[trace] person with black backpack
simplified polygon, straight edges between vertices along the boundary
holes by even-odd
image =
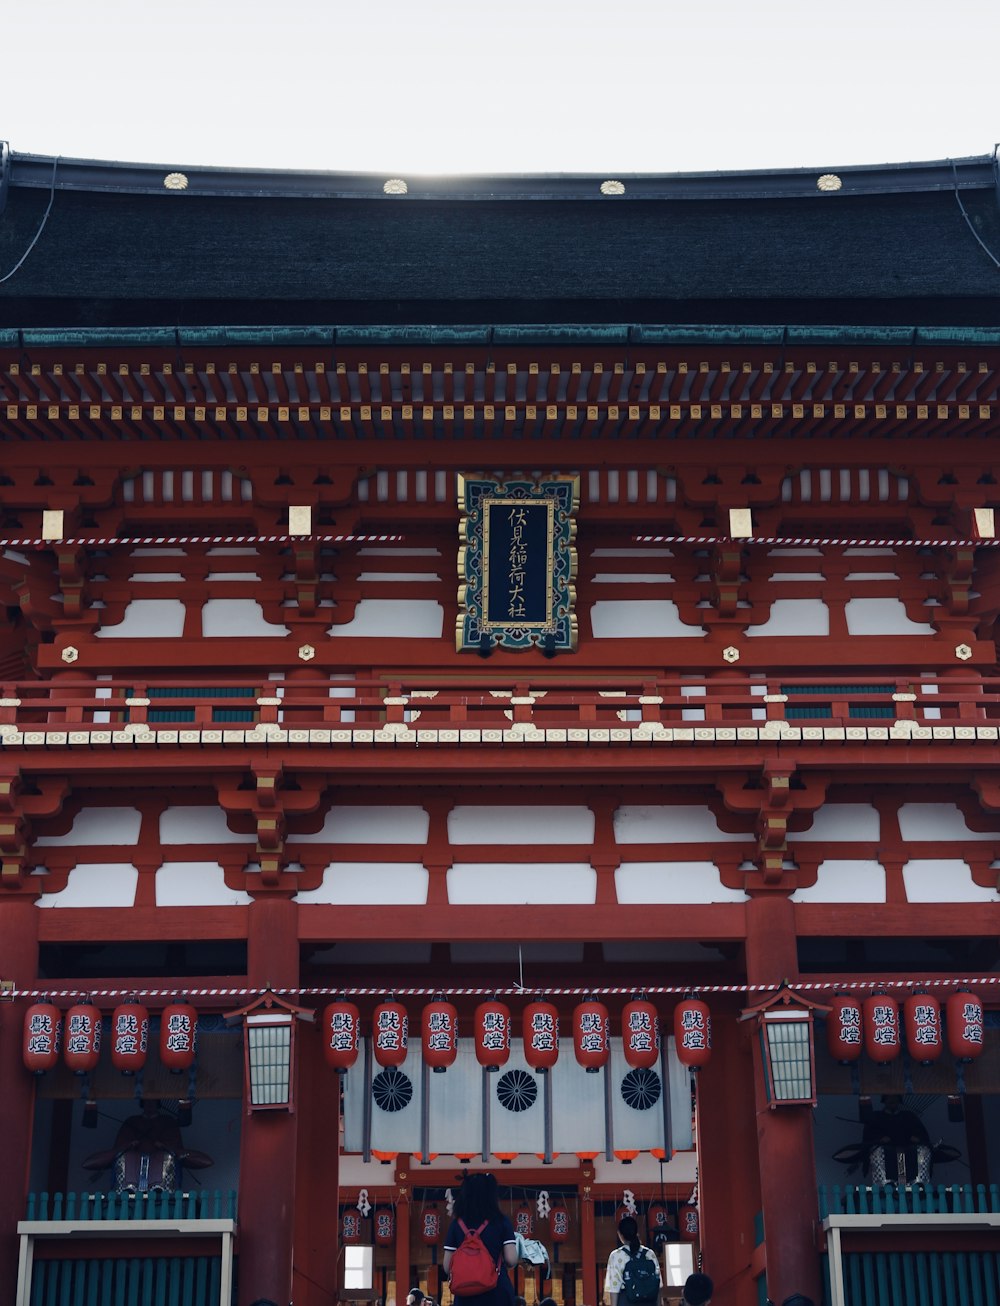
[[[473,1173],[466,1176],[456,1198],[453,1218],[445,1237],[443,1267],[455,1298],[472,1306],[514,1306],[514,1288],[506,1269],[517,1264],[517,1242],[512,1223],[500,1210],[498,1188],[495,1177],[488,1173]]]
[[[624,1216],[618,1224],[618,1234],[621,1245],[609,1255],[605,1278],[604,1293],[609,1306],[660,1306],[662,1299],[662,1282],[659,1264],[655,1252],[639,1242],[637,1221],[631,1216]]]

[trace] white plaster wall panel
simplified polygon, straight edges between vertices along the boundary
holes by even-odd
[[[676,604],[669,600],[599,600],[591,605],[590,614],[594,639],[621,638],[675,638],[704,637],[707,633],[703,628],[686,624],[682,621]]]
[[[281,624],[272,624],[265,620],[261,604],[254,599],[210,599],[202,607],[202,632],[205,637],[282,637],[290,633],[287,627]]]
[[[419,863],[331,862],[325,869],[322,884],[317,889],[298,892],[296,900],[299,904],[381,905],[389,903],[401,905],[421,905],[426,903],[429,874],[424,866]]]
[[[181,572],[136,572],[129,576],[129,582],[159,583],[170,582],[178,582],[183,583],[185,578]]]
[[[592,810],[583,806],[484,806],[460,806],[452,809],[448,818],[448,833],[452,844],[589,844],[593,841],[595,824]]]
[[[829,632],[829,612],[826,604],[820,599],[777,599],[772,603],[768,620],[761,624],[748,627],[746,631],[747,637],[778,636],[827,636]]]
[[[808,831],[789,832],[789,842],[826,840],[834,842],[855,841],[874,841],[880,837],[880,825],[878,813],[873,806],[867,804],[829,803],[820,808],[814,815],[812,825]]]
[[[847,574],[846,581],[871,581],[898,580],[899,576],[893,572],[887,572],[872,571],[868,572],[851,572]]]
[[[878,861],[859,859],[826,859],[819,864],[815,885],[797,890],[791,897],[792,902],[813,903],[884,903],[886,899],[885,869]]]
[[[671,574],[663,572],[643,573],[623,573],[608,572],[596,574],[593,578],[594,583],[610,584],[621,583],[674,583],[674,578]]]
[[[976,832],[969,828],[963,815],[954,803],[912,803],[902,805],[898,812],[899,827],[903,839],[908,842],[953,840],[972,841],[987,841],[1000,839],[1000,816],[996,817],[998,828],[995,832]]]
[[[721,830],[713,813],[707,806],[687,805],[672,806],[662,805],[626,805],[617,809],[614,815],[614,829],[616,842],[620,844],[657,843],[740,842],[752,838],[750,834],[728,833]]]
[[[137,809],[130,807],[85,807],[75,815],[70,831],[64,835],[39,837],[35,842],[35,846],[135,845],[138,841],[141,823],[141,815]]]
[[[294,843],[424,844],[427,840],[429,828],[429,815],[421,806],[365,806],[344,805],[331,807],[326,815],[322,828],[314,834],[294,836]]]
[[[259,551],[256,547],[240,546],[215,546],[207,550],[207,556],[259,556]]]
[[[906,612],[904,604],[897,598],[886,596],[875,598],[851,598],[845,604],[845,614],[849,634],[862,636],[869,635],[902,635],[935,634],[934,626],[911,621]]]
[[[180,844],[255,843],[255,835],[232,832],[228,825],[226,815],[222,808],[216,805],[192,806],[171,806],[162,813],[160,820],[160,842],[166,844]]]
[[[223,866],[213,861],[178,861],[163,863],[156,872],[155,883],[156,906],[235,906],[248,904],[253,900],[245,891],[232,889],[225,883]]]
[[[121,624],[111,626],[102,626],[95,634],[100,638],[178,638],[182,637],[185,618],[185,605],[178,599],[134,599],[126,606]]]
[[[819,572],[775,572],[769,578],[769,582],[806,582],[810,581],[819,582],[824,582],[825,578],[823,574]]]
[[[362,582],[435,582],[440,579],[439,574],[432,572],[362,572],[357,579]]]
[[[914,859],[905,864],[902,871],[907,900],[912,903],[957,903],[998,902],[1000,895],[996,889],[978,885],[974,882],[969,864],[960,859],[939,859]]]
[[[219,581],[260,582],[260,576],[255,573],[244,571],[220,571],[209,573],[206,578],[207,582]]]
[[[622,904],[702,904],[747,901],[747,894],[742,890],[728,888],[722,884],[720,871],[713,862],[676,862],[626,862],[615,871],[615,882],[618,901]]]
[[[433,600],[381,599],[361,599],[357,605],[351,622],[330,627],[326,633],[332,637],[427,638],[440,638],[443,631],[444,613],[442,605]]]
[[[447,873],[448,898],[451,903],[492,905],[501,904],[593,904],[596,899],[597,874],[588,863],[460,863],[456,862]]]
[[[44,894],[36,901],[38,906],[44,908],[112,908],[133,906],[138,880],[138,870],[134,865],[123,863],[79,863],[70,870],[65,888],[60,893]]]

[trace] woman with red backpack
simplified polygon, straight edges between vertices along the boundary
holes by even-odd
[[[454,1216],[445,1238],[443,1267],[455,1297],[474,1306],[514,1306],[514,1289],[505,1268],[517,1265],[517,1247],[515,1233],[510,1219],[500,1211],[497,1182],[490,1173],[474,1173],[466,1175],[455,1201]]]

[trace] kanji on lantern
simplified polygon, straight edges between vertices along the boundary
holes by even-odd
[[[111,1018],[111,1060],[114,1067],[124,1074],[134,1074],[143,1069],[147,1060],[150,1021],[148,1010],[138,1003],[130,1002],[116,1007]]]
[[[408,1018],[406,1010],[399,1002],[387,1001],[377,1006],[374,1011],[372,1022],[373,1053],[376,1061],[381,1067],[398,1066],[405,1061],[408,1048]]]
[[[711,1016],[707,1004],[696,998],[686,998],[677,1004],[674,1013],[674,1032],[677,1058],[686,1066],[697,1069],[705,1065],[711,1057]]]
[[[972,1061],[982,1054],[984,1047],[984,1012],[982,1000],[974,994],[966,991],[959,991],[948,996],[946,1007],[946,1023],[948,1047],[953,1057],[960,1062]]]
[[[509,1008],[494,998],[477,1006],[473,1019],[473,1031],[476,1056],[479,1064],[490,1070],[497,1070],[508,1062],[510,1054],[511,1016]]]
[[[543,1001],[528,1004],[524,1009],[522,1026],[523,1038],[523,1049],[525,1061],[536,1071],[543,1074],[556,1064],[558,1057],[558,1011],[553,1004]]]
[[[863,1003],[863,1016],[866,1054],[879,1064],[885,1064],[897,1058],[901,1051],[901,1037],[898,1001],[884,993],[868,996]]]
[[[75,1004],[67,1011],[64,1021],[63,1056],[65,1064],[74,1073],[80,1075],[89,1073],[95,1069],[99,1060],[102,1027],[100,1010],[91,1003]]]
[[[454,1005],[439,997],[423,1007],[421,1028],[423,1059],[435,1072],[443,1072],[455,1061],[457,1054],[458,1013]]]
[[[627,1064],[634,1068],[653,1068],[658,1061],[660,1049],[659,1017],[656,1007],[643,997],[628,1002],[623,1009],[621,1025],[623,1054]]]
[[[826,1023],[827,1045],[831,1056],[840,1063],[847,1064],[860,1058],[863,1045],[861,1002],[856,998],[848,995],[834,995],[830,1000],[830,1009]]]
[[[197,1012],[193,1006],[185,1002],[173,1002],[164,1008],[160,1019],[159,1053],[161,1062],[172,1074],[189,1070],[195,1059],[197,1047]]]
[[[59,1009],[50,1003],[37,1003],[28,1008],[25,1014],[23,1038],[23,1059],[26,1068],[33,1073],[40,1075],[53,1068],[57,1064],[61,1043],[62,1024]]]
[[[360,1041],[360,1012],[355,1004],[342,1000],[329,1003],[324,1009],[322,1021],[324,1057],[327,1065],[339,1073],[344,1073],[357,1061]]]
[[[939,1058],[943,1050],[943,1033],[940,1002],[932,995],[925,993],[917,993],[905,998],[903,1010],[907,1047],[911,1057],[920,1064],[930,1064]]]
[[[576,1006],[573,1013],[573,1034],[574,1052],[577,1062],[590,1073],[594,1073],[607,1064],[610,1056],[610,1020],[608,1011],[604,1004],[592,999],[588,999]]]

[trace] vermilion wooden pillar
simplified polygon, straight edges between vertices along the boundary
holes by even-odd
[[[3,1181],[0,1185],[0,1301],[15,1300],[18,1255],[17,1222],[25,1217],[25,1205],[31,1154],[35,1092],[35,1080],[23,1066],[21,1055],[24,1014],[29,1002],[0,1003],[0,1136],[3,1140]],[[0,903],[0,978],[13,980],[19,988],[33,988],[38,972],[37,909],[32,898],[11,897]]]
[[[297,1173],[293,1269],[293,1298],[297,1306],[327,1306],[338,1294],[338,1200],[341,1078],[325,1064],[319,1031],[300,1024],[298,1074]],[[348,1073],[360,1074],[360,1068]]]
[[[765,1237],[768,1294],[776,1302],[796,1292],[821,1300],[820,1266],[815,1240],[818,1211],[812,1109],[806,1106],[768,1107],[762,1075],[758,1066],[754,1074],[761,1195]],[[798,972],[793,904],[784,896],[760,896],[747,903],[746,953],[748,982],[752,985],[776,984],[786,979],[793,985]]]
[[[270,1110],[247,1112],[244,1106],[240,1159],[239,1209],[239,1306],[249,1306],[261,1297],[283,1306],[292,1299],[292,1263],[295,1216],[298,1111]],[[298,984],[297,908],[291,900],[277,897],[259,897],[248,909],[248,978],[251,986],[294,987]],[[250,1086],[243,1086],[246,1100]],[[302,1091],[297,1082],[296,1097]]]
[[[589,1166],[584,1166],[581,1172],[580,1195],[581,1249],[581,1283],[582,1301],[586,1303],[600,1302],[603,1292],[603,1284],[598,1285],[596,1278],[596,1236],[592,1187],[594,1180],[594,1170]]]
[[[746,1029],[738,1024],[739,999],[712,998],[713,1053],[708,1064],[697,1073],[699,1206],[700,1240],[705,1270],[718,1286],[713,1301],[718,1306],[756,1306],[757,1292],[752,1273],[754,1254],[754,1221],[760,1206],[753,1059]]]
[[[396,1306],[403,1306],[411,1285],[410,1281],[411,1209],[410,1197],[411,1193],[410,1155],[400,1156],[395,1175],[396,1187],[395,1262],[396,1286]]]

